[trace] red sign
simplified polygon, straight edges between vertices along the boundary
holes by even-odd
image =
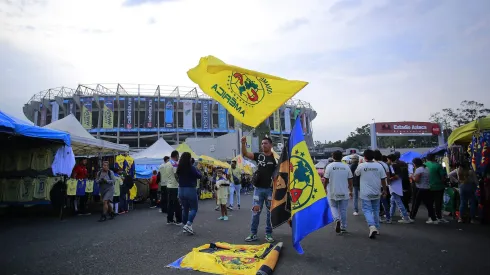
[[[383,122],[375,123],[376,134],[381,136],[385,135],[386,136],[403,135],[407,136],[428,135],[440,135],[440,129],[439,125],[435,123],[425,122],[413,122],[409,121],[407,122]]]

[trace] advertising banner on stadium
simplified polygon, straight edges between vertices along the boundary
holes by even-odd
[[[129,130],[133,128],[134,122],[134,98],[128,97],[126,98],[125,99],[125,128]]]
[[[210,114],[211,112],[210,107],[211,101],[202,100],[202,114],[201,112],[202,117],[202,125],[201,125],[203,130],[207,130],[211,129],[210,124],[211,123],[210,118]]]
[[[58,103],[56,101],[52,101],[54,102],[51,102],[52,108],[51,106],[52,113],[51,122],[57,121],[59,117],[59,107],[60,107]]]
[[[46,125],[47,117],[47,108],[44,106],[42,106],[40,112],[41,112],[40,125],[42,127]]]
[[[193,102],[190,100],[185,100],[187,101],[183,101],[183,128],[186,129],[193,129],[193,109],[192,111],[193,106]]]
[[[291,120],[290,113],[291,109],[289,108],[285,108],[284,111],[285,126],[285,130],[286,132],[290,132],[291,130]]]
[[[92,98],[83,98],[85,99],[80,99],[82,107],[81,116],[80,120],[82,125],[85,129],[91,129],[92,127]]]
[[[74,114],[72,115],[76,116],[76,104],[74,100],[72,99],[68,101],[68,114]]]
[[[225,108],[222,104],[218,103],[218,129],[222,130],[226,130],[228,128],[227,125],[227,112]]]
[[[154,116],[155,110],[154,108],[155,102],[153,98],[148,98],[146,99],[145,112],[145,127],[148,128],[153,128],[154,126]]]
[[[280,113],[279,109],[277,110],[273,113],[273,119],[274,123],[273,128],[274,126],[273,130],[277,132],[280,132],[281,129],[280,124]]]
[[[174,128],[174,100],[168,98],[165,104],[165,127],[168,128]]]
[[[103,104],[103,123],[102,127],[105,129],[112,129],[114,126],[114,101],[115,99],[111,97],[107,98],[105,98],[105,100]]]

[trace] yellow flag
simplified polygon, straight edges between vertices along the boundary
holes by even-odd
[[[208,95],[223,105],[235,118],[243,123],[253,127],[257,126],[272,114],[276,110],[308,84],[309,83],[301,81],[289,80],[259,72],[250,70],[227,64],[213,56],[202,57],[197,66],[187,72],[190,79],[197,84]]]

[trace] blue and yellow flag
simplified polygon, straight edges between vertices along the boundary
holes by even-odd
[[[190,79],[195,83],[208,95],[220,103],[239,121],[252,127],[256,127],[261,123],[288,100],[305,87],[309,83],[301,81],[289,80],[259,72],[250,70],[227,64],[213,56],[202,57],[197,66],[187,72]]]
[[[327,196],[319,175],[316,170],[306,144],[303,133],[300,119],[296,119],[289,141],[289,156],[290,164],[289,187],[291,199],[292,233],[294,247],[300,254],[304,254],[300,244],[301,240],[311,233],[333,222],[333,217],[328,202]]]

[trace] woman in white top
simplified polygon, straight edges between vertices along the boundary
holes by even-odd
[[[413,164],[415,168],[415,171],[412,175],[412,179],[416,186],[414,203],[411,210],[410,215],[410,219],[414,220],[417,214],[420,204],[423,202],[427,209],[429,218],[426,224],[437,224],[438,222],[434,210],[433,205],[434,201],[432,193],[430,192],[429,177],[429,172],[428,168],[424,165],[422,159],[418,158],[413,159]]]

